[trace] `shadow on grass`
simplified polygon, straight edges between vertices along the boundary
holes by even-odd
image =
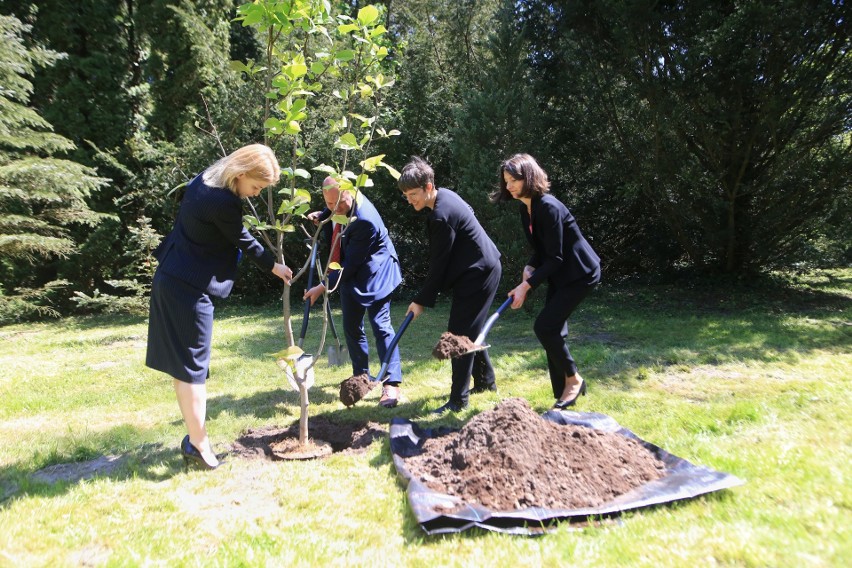
[[[77,444],[70,455],[54,451],[45,456],[36,456],[35,461],[42,465],[36,469],[29,469],[15,464],[0,468],[0,508],[6,508],[14,499],[29,496],[53,497],[62,495],[78,484],[87,480],[107,478],[114,481],[121,481],[139,478],[154,481],[162,481],[185,471],[184,464],[178,448],[179,440],[167,445],[160,442],[144,444],[135,448],[117,450],[114,446],[120,446],[122,440],[141,437],[141,432],[126,425],[122,425],[111,430],[87,438],[83,444]]]

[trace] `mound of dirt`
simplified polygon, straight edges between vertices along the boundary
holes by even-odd
[[[554,424],[537,414],[524,399],[510,397],[492,409],[475,416],[460,431],[425,441],[422,454],[405,459],[405,464],[414,477],[436,491],[459,497],[469,504],[479,504],[494,511],[506,511],[538,506],[553,509],[575,509],[598,506],[653,480],[665,476],[665,465],[638,442],[621,435],[579,426]]]
[[[356,454],[363,453],[375,441],[388,435],[387,426],[374,422],[339,423],[331,421],[323,417],[314,417],[309,419],[308,433],[311,439],[320,439],[330,444],[334,453]],[[230,453],[233,457],[249,459],[264,459],[275,460],[279,459],[272,449],[287,439],[298,439],[299,433],[298,421],[286,428],[274,427],[253,428],[244,432],[230,447]]]
[[[371,380],[368,374],[353,375],[340,383],[340,400],[345,406],[350,407],[359,401],[380,382]]]
[[[432,352],[433,356],[438,359],[449,359],[464,354],[477,346],[468,337],[455,335],[449,332],[444,332],[439,339]]]

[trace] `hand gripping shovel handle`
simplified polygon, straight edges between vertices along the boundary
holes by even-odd
[[[482,346],[486,336],[495,322],[499,317],[512,302],[513,300],[513,296],[509,296],[497,310],[486,322],[480,334],[479,334],[474,342],[478,346]]]
[[[396,332],[394,337],[389,345],[383,361],[375,380],[380,382],[384,382],[384,376],[387,372],[392,355],[397,346],[400,339],[414,317],[414,312],[408,312],[408,313]]]

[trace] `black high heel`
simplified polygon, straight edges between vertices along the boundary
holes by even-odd
[[[586,391],[587,385],[584,379],[580,379],[582,380],[582,384],[577,394],[574,398],[567,400],[557,400],[553,408],[558,410],[562,410],[569,407],[574,405],[579,397],[582,395],[586,395]]]
[[[194,465],[201,469],[207,470],[211,470],[215,469],[221,465],[221,461],[214,465],[208,463],[200,452],[190,441],[187,434],[181,442],[181,452],[184,462],[185,468],[189,468],[190,465]]]

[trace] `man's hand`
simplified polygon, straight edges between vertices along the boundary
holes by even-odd
[[[522,272],[522,282],[525,282],[531,277],[535,270],[532,266],[526,265],[528,266],[525,266]]]
[[[508,293],[508,297],[513,297],[513,301],[511,305],[512,309],[519,309],[523,304],[526,298],[527,294],[532,287],[524,281],[515,288]]]
[[[306,290],[303,296],[303,300],[305,299],[309,299],[312,307],[318,299],[323,295],[326,289],[325,285],[319,284],[308,290]]]
[[[306,218],[311,221],[314,225],[318,225],[320,221],[319,219],[322,213],[322,211],[314,211],[306,215]]]
[[[285,283],[289,285],[293,276],[292,270],[288,267],[284,265],[279,263],[275,263],[272,270],[273,274],[282,279]]]
[[[425,308],[422,305],[412,302],[409,306],[407,311],[413,313],[414,317],[412,321],[418,319],[419,315],[423,313]]]

